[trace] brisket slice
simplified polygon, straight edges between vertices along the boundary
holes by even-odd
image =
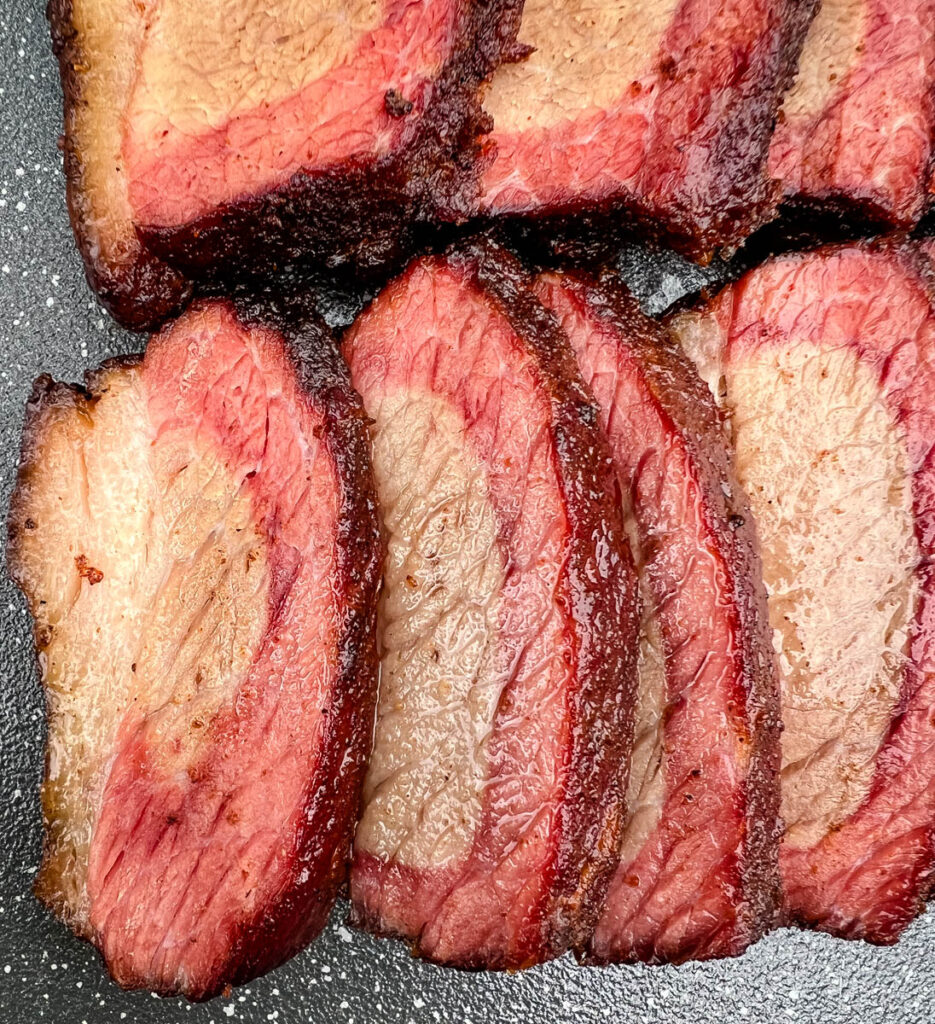
[[[50,0],[49,15],[65,93],[65,146],[69,207],[91,284],[122,324],[139,329],[159,322],[186,300],[192,278],[228,279],[251,271],[267,274],[278,262],[305,259],[332,267],[347,265],[361,272],[398,257],[407,240],[408,224],[443,204],[452,217],[470,213],[476,189],[475,150],[484,122],[477,100],[478,87],[513,44],[520,0],[426,0],[402,5],[388,0],[290,2],[271,0],[206,5],[167,0],[143,5],[132,0]]]
[[[118,983],[201,999],[271,969],[311,940],[323,925],[343,877],[369,748],[376,688],[375,603],[382,555],[363,411],[325,328],[278,323],[258,312],[219,302],[199,305],[151,340],[145,356],[113,361],[88,375],[85,388],[39,379],[27,409],[21,467],[9,514],[9,566],[31,607],[48,709],[48,752],[42,793],[46,849],[36,884],[37,895],[68,925],[98,946]]]
[[[380,615],[382,663],[376,734],[351,872],[352,921],[376,933],[404,938],[425,958],[461,967],[518,968],[583,945],[599,913],[620,842],[631,735],[637,642],[636,584],[614,488],[612,462],[592,398],[580,380],[571,350],[554,320],[534,299],[514,261],[482,241],[444,258],[419,260],[381,294],[350,332],[342,347],[373,427],[375,473],[388,539],[388,559]]]
[[[636,222],[644,233],[700,257],[724,247],[736,247],[751,230],[773,216],[780,195],[765,171],[769,142],[782,93],[795,71],[799,49],[816,0],[657,0],[603,0],[599,3],[526,0],[519,40],[536,48],[526,61],[505,65],[495,74],[483,105],[494,118],[489,165],[482,178],[483,212],[553,219],[597,210]]]
[[[601,409],[601,423],[610,440],[637,559],[643,602],[635,742],[628,789],[629,821],[605,908],[587,952],[589,961],[680,961],[738,954],[772,925],[779,902],[779,688],[753,522],[745,495],[734,478],[727,442],[711,396],[692,365],[663,329],[643,315],[621,283],[608,275],[597,285],[571,275],[542,277],[536,292],[560,320]]]
[[[935,858],[935,596],[931,565],[935,535],[935,412],[935,320],[931,268],[915,245],[878,244],[836,248],[773,260],[723,292],[706,311],[675,321],[730,416],[738,471],[756,516],[783,685],[782,813],[786,828],[781,857],[786,918],[839,935],[890,944],[919,911],[932,881]]]
[[[787,95],[770,152],[769,171],[783,182],[787,205],[810,217],[820,211],[901,228],[911,227],[924,212],[935,120],[935,0],[825,0],[810,28],[801,56],[799,76]]]

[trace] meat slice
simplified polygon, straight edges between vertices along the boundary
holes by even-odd
[[[405,225],[442,202],[457,216],[469,212],[477,186],[472,157],[483,122],[476,91],[514,41],[520,0],[309,0],[232,0],[196,5],[183,0],[50,0],[49,15],[65,93],[65,147],[70,211],[91,284],[123,325],[140,328],[160,322],[186,299],[192,277],[225,277],[251,269],[266,273],[276,261],[302,259],[366,269],[398,256],[407,239]]]
[[[381,609],[382,662],[376,733],[351,875],[352,921],[376,933],[406,938],[423,957],[460,967],[518,968],[546,959],[585,942],[601,906],[620,837],[631,734],[637,637],[636,584],[613,486],[611,456],[597,424],[597,410],[578,376],[571,350],[552,317],[535,301],[513,261],[483,242],[446,257],[417,261],[376,299],[344,341],[344,352],[373,427],[374,467],[389,544]]]
[[[493,116],[492,157],[482,179],[482,209],[489,213],[554,218],[596,209],[635,221],[647,233],[697,256],[737,245],[755,227],[772,217],[780,194],[765,173],[769,142],[783,90],[794,74],[799,48],[817,0],[657,0],[651,4],[640,0],[526,0],[519,40],[535,49],[525,61],[505,65],[494,75],[484,107]]]
[[[375,611],[381,549],[364,418],[327,330],[278,321],[257,311],[217,302],[198,305],[152,340],[144,356],[110,362],[88,376],[85,389],[39,378],[28,406],[20,472],[9,515],[9,565],[31,608],[48,709],[48,748],[43,795],[45,854],[36,885],[37,895],[78,934],[98,945],[118,983],[201,999],[271,969],[311,940],[322,927],[343,877],[369,748],[376,688]]]
[[[837,935],[890,944],[921,909],[935,866],[935,595],[931,565],[935,535],[935,416],[931,398],[935,384],[935,319],[931,268],[913,245],[863,245],[784,257],[753,271],[720,295],[707,312],[676,321],[730,416],[738,469],[758,522],[771,619],[781,662],[783,709],[782,813],[786,827],[781,857],[786,917]]]
[[[590,961],[680,961],[738,954],[772,925],[779,901],[779,690],[753,522],[745,495],[734,478],[726,440],[711,396],[688,359],[657,324],[645,317],[620,283],[607,276],[598,285],[573,275],[547,276],[540,279],[537,294],[561,321],[601,409],[601,423],[611,442],[639,570],[642,599],[638,705],[627,801],[630,816],[605,908],[587,951]]]
[[[787,95],[770,152],[769,171],[782,180],[788,205],[813,217],[816,210],[908,229],[922,216],[935,127],[935,0],[824,0],[809,32],[801,55],[799,76]]]

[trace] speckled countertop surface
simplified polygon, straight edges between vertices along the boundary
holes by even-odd
[[[32,657],[26,611],[19,595],[7,580],[0,582],[0,978],[0,1023],[102,1024],[117,1021],[207,1024],[285,1022],[456,1024],[619,1021],[631,1024],[697,1024],[708,1021],[771,1024],[787,1021],[819,1024],[930,1024],[935,1018],[935,912],[915,923],[897,948],[876,949],[794,931],[773,934],[737,961],[674,968],[581,969],[568,959],[518,975],[465,974],[414,962],[403,947],[350,932],[343,924],[346,908],[339,904],[326,931],[309,950],[272,974],[226,997],[198,1006],[120,990],[108,980],[93,949],[76,940],[38,905],[29,892],[41,849],[37,794],[44,737],[41,697]],[[71,381],[107,356],[139,349],[141,340],[116,328],[99,308],[85,283],[68,225],[57,136],[60,128],[60,93],[40,0],[0,0],[0,505],[5,510],[14,473],[23,404],[32,379],[43,371]],[[666,269],[654,279],[673,298],[680,280]]]

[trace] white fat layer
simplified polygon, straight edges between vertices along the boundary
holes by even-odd
[[[114,99],[124,99],[129,95],[136,70],[135,58],[144,30],[145,9],[141,3],[115,4],[107,0],[71,0],[72,22],[81,46],[84,64],[76,68],[81,96],[70,111],[81,165],[81,183],[75,199],[80,214],[85,217],[92,257],[115,263],[127,260],[139,247],[132,221],[126,172],[122,156],[124,105]]]
[[[908,633],[918,598],[915,572],[920,558],[914,534],[910,472],[904,437],[881,396],[878,378],[852,348],[824,350],[802,341],[780,349],[768,346],[727,361],[724,378],[737,452],[737,471],[751,499],[761,542],[771,621],[780,658],[783,689],[783,738],[782,813],[787,826],[786,843],[795,848],[809,847],[854,812],[867,794],[878,753],[892,717],[907,656]]]
[[[455,863],[467,856],[480,821],[483,788],[487,774],[487,745],[496,708],[505,680],[495,662],[500,600],[506,572],[497,538],[497,523],[484,468],[469,452],[460,415],[440,397],[398,391],[382,399],[376,410],[369,410],[374,420],[374,470],[387,530],[388,551],[380,616],[382,652],[380,691],[375,743],[364,791],[365,810],[355,838],[358,849],[403,864],[425,869]]]
[[[155,728],[154,769],[169,774],[186,770],[218,709],[228,701],[250,664],[267,622],[268,572],[265,541],[256,533],[249,494],[232,478],[208,443],[200,443],[190,434],[155,438],[148,418],[145,392],[136,369],[110,372],[103,395],[95,403],[57,407],[40,426],[39,463],[27,479],[22,519],[30,518],[35,528],[22,530],[19,550],[23,583],[34,614],[48,704],[48,767],[42,795],[48,843],[38,889],[78,931],[86,932],[89,908],[86,887],[89,851],[114,753],[144,719]]]
[[[619,0],[600,4],[590,0],[527,0],[518,40],[536,49],[524,62],[504,65],[496,72],[483,106],[494,118],[495,132],[502,133],[549,127],[587,110],[605,111],[616,106],[634,82],[638,82],[653,69],[665,34],[680,0]]]

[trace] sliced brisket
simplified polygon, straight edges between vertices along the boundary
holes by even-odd
[[[809,216],[821,211],[903,228],[911,227],[923,213],[935,126],[935,0],[824,0],[809,31],[801,57],[798,78],[787,95],[770,152],[769,172],[782,180],[787,203]]]
[[[519,40],[535,49],[526,60],[503,66],[495,75],[483,104],[494,120],[490,162],[482,179],[482,207],[487,213],[557,218],[596,209],[638,222],[643,231],[698,256],[736,245],[755,227],[773,215],[779,192],[765,172],[769,143],[782,92],[795,71],[799,48],[816,0],[656,0],[603,0],[597,3],[526,0]]]
[[[636,663],[636,583],[614,490],[611,456],[598,424],[598,411],[580,379],[570,347],[553,319],[534,299],[514,262],[486,244],[476,243],[448,258],[419,261],[381,294],[348,335],[343,349],[373,425],[374,466],[388,539],[388,562],[381,608],[382,670],[376,734],[351,877],[352,919],[372,931],[408,939],[422,957],[463,967],[514,968],[538,962],[585,942],[599,913],[619,845],[630,746]]]
[[[118,983],[201,999],[270,969],[310,941],[323,925],[344,874],[370,740],[376,684],[375,609],[381,550],[364,418],[333,343],[324,328],[288,326],[226,303],[200,304],[149,342],[145,356],[107,363],[78,388],[39,378],[28,406],[20,472],[9,516],[9,568],[30,602],[48,707],[48,753],[42,799],[47,841],[35,891],[74,931],[98,945]]]
[[[608,276],[598,285],[567,275],[540,278],[538,295],[559,319],[571,341],[583,373],[601,407],[601,422],[611,442],[637,558],[643,603],[635,745],[628,790],[629,817],[619,862],[602,916],[587,952],[591,961],[676,961],[738,954],[772,924],[779,901],[779,690],[753,523],[745,495],[734,479],[725,436],[709,392],[690,362],[659,326],[644,316],[621,284]]]
[[[783,686],[782,812],[786,828],[781,858],[786,917],[838,935],[889,944],[921,909],[935,866],[935,598],[931,563],[935,541],[935,320],[931,268],[915,246],[864,245],[775,259],[724,291],[707,311],[675,321],[729,415],[739,474],[756,515]]]
[[[472,161],[482,123],[476,92],[515,38],[519,0],[364,0],[291,3],[286,0],[239,0],[197,5],[180,0],[50,0],[49,13],[65,91],[65,148],[71,218],[92,284],[122,324],[139,328],[160,321],[186,298],[190,277],[224,277],[250,269],[266,273],[277,261],[307,258],[331,266],[349,264],[361,270],[398,256],[410,222],[442,204],[457,217],[470,211],[477,184]]]

